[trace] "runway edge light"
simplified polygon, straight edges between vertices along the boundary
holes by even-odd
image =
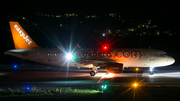
[[[102,89],[106,89],[107,87],[107,85],[104,85],[103,87],[102,85]]]
[[[14,68],[17,68],[17,65],[14,65]]]
[[[134,83],[133,86],[136,87],[138,86],[137,83]]]
[[[30,87],[26,87],[26,90],[30,90]]]

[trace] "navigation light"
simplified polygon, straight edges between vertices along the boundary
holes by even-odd
[[[71,58],[74,60],[76,60],[76,57]]]

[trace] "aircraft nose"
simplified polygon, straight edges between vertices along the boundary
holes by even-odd
[[[175,63],[175,59],[173,57],[171,60],[172,64]]]
[[[169,63],[172,64],[175,62],[175,59],[171,57],[169,57]]]

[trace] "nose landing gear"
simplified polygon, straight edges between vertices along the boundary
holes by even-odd
[[[98,72],[98,68],[100,67],[94,66],[93,65],[92,71],[90,73],[91,76],[93,76]]]
[[[153,75],[155,73],[153,71],[154,67],[150,67],[150,75]]]

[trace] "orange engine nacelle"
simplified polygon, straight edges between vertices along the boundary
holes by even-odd
[[[122,73],[123,69],[123,64],[115,63],[117,64],[107,64],[107,72],[110,73]]]

